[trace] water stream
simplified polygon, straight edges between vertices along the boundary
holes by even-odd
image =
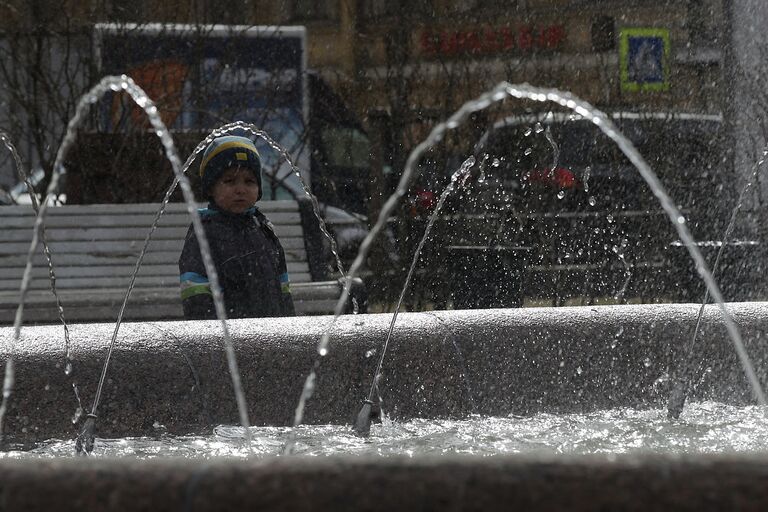
[[[474,156],[470,156],[451,177],[449,183],[440,196],[434,210],[430,216],[423,235],[420,240],[416,249],[393,314],[384,344],[372,380],[369,392],[353,428],[360,436],[367,436],[370,430],[371,408],[378,380],[381,373],[383,364],[394,329],[398,314],[402,306],[405,294],[408,289],[421,252],[433,226],[448,196],[458,187],[462,187],[466,182],[476,161]]]
[[[41,239],[43,246],[43,250],[48,266],[49,277],[51,285],[51,291],[54,296],[60,320],[63,326],[65,346],[65,363],[64,368],[67,375],[71,374],[73,368],[72,364],[70,334],[64,313],[64,309],[57,290],[55,271],[51,253],[46,237],[46,233],[44,223],[41,227]],[[26,171],[19,154],[7,133],[0,130],[0,140],[11,153],[18,176],[21,182],[25,184],[35,216],[39,214],[39,205],[37,195],[29,175]],[[0,433],[2,427],[1,414],[0,416]]]
[[[13,348],[19,340],[25,300],[37,244],[44,231],[46,207],[64,169],[63,162],[86,112],[108,91],[127,93],[145,110],[173,168],[175,177],[149,230],[121,308],[92,406],[82,433],[76,441],[52,442],[29,454],[33,456],[55,456],[62,449],[72,454],[73,444],[88,452],[94,449],[94,431],[101,390],[124,310],[149,241],[175,187],[180,184],[200,246],[224,337],[224,345],[239,412],[241,428],[219,427],[212,437],[180,437],[163,439],[156,455],[206,456],[224,454],[239,456],[286,453],[325,454],[347,449],[347,453],[403,453],[468,452],[480,454],[523,451],[531,446],[560,453],[576,452],[588,446],[588,452],[648,448],[672,451],[683,445],[692,450],[717,451],[763,449],[765,436],[754,432],[767,431],[763,407],[734,408],[720,404],[691,404],[681,423],[669,422],[659,410],[641,411],[625,409],[581,415],[537,415],[535,428],[530,418],[478,418],[451,421],[417,420],[405,423],[386,422],[372,428],[375,444],[351,436],[348,427],[301,427],[304,409],[313,392],[317,367],[328,352],[330,334],[348,299],[351,281],[361,268],[372,243],[407,190],[415,168],[423,153],[439,142],[447,131],[457,128],[471,114],[510,97],[559,104],[590,120],[612,139],[642,175],[665,210],[694,261],[711,297],[716,301],[757,403],[767,403],[738,331],[726,307],[714,279],[687,228],[684,219],[639,153],[603,113],[569,93],[556,90],[504,83],[464,105],[445,122],[437,125],[409,156],[395,192],[385,203],[379,217],[363,242],[348,274],[343,293],[335,308],[334,317],[318,343],[316,360],[306,380],[295,412],[293,428],[251,428],[234,351],[227,325],[221,290],[188,179],[184,174],[194,159],[214,137],[240,128],[262,138],[288,162],[312,201],[324,235],[329,237],[340,274],[345,276],[336,247],[320,215],[318,205],[286,152],[254,125],[236,122],[211,132],[182,166],[170,135],[152,101],[129,77],[106,77],[81,99],[57,154],[54,171],[45,199],[39,206],[21,289],[10,354],[7,360],[0,406],[0,442],[2,438],[3,419],[14,384]],[[455,184],[465,178],[472,164],[466,161],[441,196],[412,263],[387,335],[369,396],[372,400],[381,366],[403,296],[434,218]],[[115,441],[101,440],[96,454],[129,455],[153,456],[145,440],[125,439]],[[11,450],[0,457],[21,457],[20,453]],[[654,433],[664,430],[667,435],[662,443]],[[51,276],[55,287],[53,264],[49,258]]]
[[[160,139],[182,191],[200,246],[204,264],[208,276],[216,310],[224,335],[224,345],[239,412],[241,424],[248,433],[249,422],[246,403],[237,366],[236,357],[227,325],[222,293],[205,234],[199,216],[195,199],[189,181],[181,171],[181,165],[170,133],[164,124],[154,103],[132,79],[124,75],[119,77],[112,76],[104,78],[79,100],[74,116],[70,119],[65,136],[58,150],[50,183],[35,220],[33,236],[21,285],[20,298],[14,325],[14,335],[7,360],[4,380],[2,405],[0,405],[0,437],[2,433],[2,421],[12,390],[14,378],[13,348],[20,338],[24,304],[29,286],[34,256],[49,200],[57,189],[59,180],[64,171],[63,162],[77,135],[77,129],[83,121],[86,113],[108,92],[125,92],[145,111],[156,134]],[[76,444],[76,448],[91,452],[93,444],[97,410],[109,360],[116,337],[116,328],[92,406]]]
[[[722,295],[704,259],[686,225],[686,220],[664,189],[658,178],[628,138],[622,134],[605,114],[588,103],[567,92],[531,86],[527,84],[515,85],[503,81],[491,90],[464,104],[444,122],[435,126],[426,139],[416,146],[407,159],[401,178],[394,193],[385,202],[376,222],[363,241],[347,276],[352,280],[361,269],[372,243],[409,187],[413,173],[423,154],[442,140],[447,131],[456,129],[472,114],[509,98],[530,100],[542,103],[551,102],[566,108],[590,121],[615,143],[643,177],[669,218],[694,262],[698,273],[704,281],[707,289],[718,306],[728,333],[756,400],[761,405],[766,405],[766,398],[733,318],[725,307]],[[334,311],[334,318],[320,339],[317,350],[321,358],[328,354],[330,333],[342,312],[351,287],[347,283]],[[313,393],[317,362],[307,377],[296,410],[294,425],[300,425],[306,402]]]
[[[335,240],[328,231],[316,199],[311,193],[298,168],[293,162],[288,152],[273,140],[267,133],[253,125],[242,122],[231,123],[214,130],[199,144],[181,167],[169,134],[159,118],[156,108],[150,98],[127,77],[106,77],[82,99],[68,127],[67,133],[57,156],[57,162],[63,161],[69,147],[74,143],[75,131],[83,114],[105,94],[122,90],[128,93],[140,107],[144,109],[163,144],[174,171],[175,179],[165,194],[158,211],[149,229],[132,274],[116,320],[115,327],[95,396],[78,444],[78,450],[83,442],[87,452],[92,448],[93,432],[102,390],[119,330],[126,307],[152,236],[176,186],[180,184],[187,200],[183,178],[194,160],[214,138],[240,129],[261,138],[288,163],[312,203],[314,213],[319,223],[321,231],[329,241],[339,274],[344,278],[345,274]],[[37,216],[36,227],[39,223],[48,260],[52,289],[56,297],[61,319],[65,329],[66,357],[65,371],[69,374],[72,368],[68,330],[63,311],[56,293],[54,268],[44,236],[44,210],[41,215],[36,200],[27,176],[22,172],[21,161],[9,139],[1,132],[1,139],[13,154],[21,177],[27,183]],[[242,425],[247,428],[249,424],[244,395],[241,388],[234,351],[227,348],[227,354],[240,412]],[[0,439],[2,434],[2,420],[13,385],[13,361],[11,357],[6,363],[5,382],[3,389],[3,401],[0,405]],[[55,172],[48,190],[49,197],[57,185],[60,172]],[[204,260],[210,260],[207,250],[207,243],[200,242]],[[225,347],[231,346],[225,322],[223,323]],[[17,323],[21,325],[23,298],[17,313]],[[222,322],[225,318],[218,309],[224,310],[217,306],[217,313]],[[80,417],[82,409],[79,405],[74,417]],[[221,293],[215,293],[212,279],[214,302]],[[64,171],[60,165],[54,169]],[[26,293],[22,283],[22,295]],[[353,311],[357,313],[357,303]],[[19,339],[17,334],[14,343]]]
[[[682,411],[691,386],[691,381],[696,377],[694,367],[694,352],[704,310],[709,301],[710,294],[708,288],[704,294],[691,340],[684,355],[675,379],[673,380],[668,402],[668,417],[673,418],[678,418]],[[748,191],[757,181],[759,172],[768,157],[768,149],[765,149],[759,161],[755,164],[740,193],[734,207],[728,224],[722,238],[712,266],[712,276],[716,274],[723,253],[730,240],[733,231],[735,227],[738,214]]]

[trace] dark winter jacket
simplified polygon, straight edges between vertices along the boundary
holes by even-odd
[[[199,211],[223,294],[227,318],[294,316],[295,312],[291,294],[284,252],[271,224],[257,208],[253,207],[243,214],[232,214],[221,210],[212,204]],[[187,319],[209,319],[216,318],[213,298],[196,235],[190,225],[179,261],[181,292],[184,314]]]

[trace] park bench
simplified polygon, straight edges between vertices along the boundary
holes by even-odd
[[[45,223],[46,238],[51,251],[59,294],[66,319],[73,322],[116,321],[136,261],[160,204],[133,204],[67,205],[48,208]],[[332,313],[343,287],[339,280],[329,280],[323,255],[323,243],[317,222],[308,203],[300,201],[264,201],[258,205],[273,224],[284,248],[297,315]],[[179,289],[178,259],[190,221],[185,204],[170,203],[162,217],[150,243],[125,312],[124,320],[183,319]],[[35,217],[31,206],[0,206],[0,325],[13,323],[19,300],[20,285],[33,232]],[[24,310],[24,322],[28,324],[58,322],[58,310],[51,289],[47,262],[40,244],[35,256],[31,283]],[[364,308],[361,282],[357,280],[353,289],[359,304]]]

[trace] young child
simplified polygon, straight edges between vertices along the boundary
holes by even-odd
[[[260,157],[252,141],[244,137],[226,136],[214,139],[204,152],[199,172],[202,179],[202,193],[209,201],[208,207],[199,211],[224,298],[227,318],[294,316],[295,312],[291,294],[284,252],[270,222],[254,205],[262,197]],[[216,315],[213,298],[196,235],[190,225],[179,261],[181,292],[184,314],[187,319],[214,319]]]

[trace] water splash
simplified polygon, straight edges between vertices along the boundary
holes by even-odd
[[[217,315],[220,320],[224,336],[225,351],[236,397],[241,423],[246,430],[249,425],[246,402],[241,383],[235,355],[228,329],[222,294],[215,267],[211,258],[208,244],[196,205],[189,181],[181,171],[181,165],[171,136],[159,115],[157,107],[138,85],[128,76],[106,76],[79,100],[74,116],[69,120],[66,133],[57,153],[52,176],[47,190],[45,199],[40,206],[35,222],[32,240],[22,281],[19,304],[14,323],[14,337],[6,366],[7,370],[3,391],[3,404],[0,408],[0,412],[4,414],[13,384],[13,349],[20,337],[23,309],[31,277],[34,253],[36,249],[48,202],[57,188],[60,177],[64,172],[63,162],[70,148],[74,144],[79,126],[92,105],[98,102],[103,95],[110,91],[127,93],[146,113],[155,132],[160,139],[178,182],[181,186],[194,229],[200,243],[204,266],[208,275]],[[78,445],[92,448],[95,418],[109,362],[116,339],[116,330],[108,352],[90,413],[83,430],[78,438]],[[2,416],[0,416],[0,435],[2,432]]]
[[[256,458],[274,461],[288,433],[296,433],[295,453],[307,457],[345,456],[393,457],[443,456],[453,454],[491,456],[523,454],[582,455],[592,454],[655,453],[664,454],[743,453],[749,456],[768,450],[768,425],[763,407],[740,407],[713,402],[693,402],[686,410],[681,421],[669,423],[662,408],[621,408],[576,414],[539,413],[524,417],[511,415],[504,417],[471,416],[465,419],[413,419],[406,421],[385,421],[373,427],[371,435],[375,442],[357,437],[345,425],[304,425],[296,429],[285,427],[252,427],[253,451],[244,450],[242,428],[218,425],[210,435],[192,436],[164,436],[157,438],[100,439],[96,452],[100,456],[137,460],[173,457],[201,459],[230,458]],[[0,460],[59,458],[72,456],[73,441],[54,441],[42,443],[29,451],[22,451],[22,447],[10,447],[11,451],[0,452]]]
[[[625,276],[625,280],[622,286],[617,293],[614,294],[614,300],[623,301],[627,289],[632,277],[632,266],[627,261],[624,252],[625,245],[623,240],[621,245],[614,245],[613,250],[621,262],[624,267]]]
[[[590,166],[586,166],[584,170],[582,179],[584,191],[587,195],[589,192],[589,180],[591,176],[591,168]],[[593,207],[595,205],[591,203],[590,203]]]
[[[553,136],[551,132],[551,126],[548,124],[544,133],[546,139],[551,146],[553,150],[553,161],[549,170],[548,175],[551,178],[554,174],[557,168],[559,161],[560,154],[560,150],[559,146]],[[539,131],[537,129],[537,134]]]
[[[409,287],[419,257],[431,230],[447,198],[457,186],[462,187],[466,182],[476,161],[474,157],[470,156],[451,177],[450,182],[441,195],[434,210],[430,216],[424,233],[416,249],[389,326],[388,332],[374,373],[370,390],[364,403],[364,408],[372,404],[377,380],[381,374],[383,363],[393,332],[394,328],[405,294]],[[367,428],[356,423],[355,428],[362,435],[366,435],[370,428],[370,423],[368,419]],[[365,416],[362,411],[358,416],[361,421]],[[299,420],[302,416],[296,415]]]
[[[669,394],[668,405],[668,418],[677,419],[682,412],[687,396],[690,391],[691,381],[694,376],[692,367],[694,351],[705,307],[709,303],[710,289],[706,289],[699,310],[693,334],[682,362],[682,368],[677,374]],[[752,186],[757,182],[760,170],[768,157],[768,148],[765,148],[758,162],[753,167],[752,171],[740,193],[721,241],[717,244],[718,250],[712,266],[712,276],[716,274],[721,257],[735,227],[737,217],[747,193]]]
[[[758,403],[766,405],[766,399],[737,327],[723,303],[723,297],[689,231],[682,215],[664,189],[658,178],[633,145],[615,126],[605,114],[572,94],[554,89],[541,88],[525,84],[513,85],[507,82],[501,82],[491,90],[464,104],[444,122],[435,126],[425,140],[416,146],[408,157],[396,189],[383,205],[376,222],[363,241],[348,273],[348,280],[336,305],[333,319],[318,343],[318,354],[327,355],[331,332],[338,318],[342,313],[350,292],[350,280],[357,276],[365,261],[373,241],[381,231],[395,208],[407,191],[418,163],[425,152],[442,140],[447,132],[459,126],[472,114],[508,98],[525,99],[543,103],[552,102],[568,109],[593,123],[607,136],[614,141],[648,184],[672,223],[694,262],[699,273],[719,308],[728,333],[751,387],[754,396]]]
[[[328,230],[325,221],[320,213],[319,205],[302,176],[299,168],[293,161],[288,152],[265,132],[252,124],[240,121],[236,121],[222,126],[214,130],[204,139],[199,143],[189,156],[181,169],[181,175],[185,175],[191,165],[199,154],[203,152],[215,138],[237,131],[245,131],[262,139],[274,150],[280,154],[282,159],[291,167],[292,171],[299,180],[304,191],[311,200],[314,214],[319,224],[320,230],[328,240],[340,275],[344,278],[345,272],[335,240]],[[179,183],[178,175],[166,192],[159,209],[154,218],[139,255],[120,309],[109,352],[111,354],[129,297],[135,284],[135,280],[144,258],[153,233],[176,187]],[[358,314],[358,304],[353,299],[353,313]],[[103,372],[102,381],[106,373],[106,365]],[[311,396],[314,386],[307,393]],[[109,360],[108,354],[107,365]]]
[[[181,164],[170,133],[159,115],[158,109],[142,89],[129,77],[123,75],[119,77],[106,77],[86,95],[85,100],[78,109],[69,126],[63,143],[59,149],[58,161],[66,154],[76,135],[75,129],[79,123],[79,116],[109,90],[126,92],[146,113],[153,128],[160,139],[175,176],[174,185],[178,184],[181,188],[191,219],[194,231],[199,243],[203,262],[209,281],[217,316],[220,321],[224,339],[224,347],[231,379],[233,384],[241,425],[247,430],[250,424],[247,404],[239,373],[236,356],[226,320],[226,314],[221,287],[214,263],[212,259],[209,244],[203,228],[190,182],[181,169]],[[109,362],[114,346],[119,326],[118,323],[113,335],[89,416],[95,416],[96,414]],[[125,300],[121,308],[121,317],[125,306]],[[162,215],[162,206],[156,218]],[[90,437],[94,436],[92,432],[87,432]],[[151,236],[151,230],[144,244]],[[187,159],[187,164],[191,163],[191,159]],[[250,445],[249,435],[246,439]],[[134,274],[139,270],[137,265]]]

